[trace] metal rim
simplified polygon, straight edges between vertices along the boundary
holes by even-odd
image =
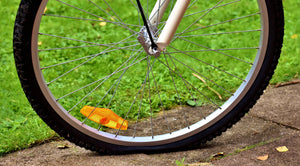
[[[261,67],[263,61],[267,46],[269,30],[267,8],[266,4],[264,0],[258,0],[258,4],[261,14],[261,36],[259,48],[258,52],[253,65],[246,78],[246,82],[242,83],[238,89],[232,97],[223,104],[221,108],[216,110],[206,118],[190,126],[190,128],[185,128],[175,132],[168,134],[158,135],[153,138],[151,136],[143,137],[139,137],[119,136],[115,137],[115,135],[104,132],[99,131],[86,125],[82,125],[82,123],[68,113],[56,100],[47,86],[44,79],[40,68],[38,54],[38,36],[41,19],[43,12],[48,0],[43,0],[39,8],[35,19],[32,33],[32,37],[31,46],[33,67],[38,84],[45,97],[52,107],[60,117],[72,126],[81,132],[94,138],[102,141],[110,143],[119,145],[132,146],[149,146],[160,145],[175,142],[189,137],[206,129],[229,113],[240,101],[245,95],[248,91],[252,85]]]

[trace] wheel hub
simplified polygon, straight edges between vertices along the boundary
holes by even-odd
[[[160,55],[160,51],[156,48],[152,48],[151,45],[151,41],[149,35],[145,26],[143,26],[140,31],[139,30],[138,36],[137,38],[139,42],[140,42],[144,49],[147,54],[155,57],[159,57]],[[151,29],[151,34],[154,38],[154,40],[157,40],[157,36],[156,34],[158,33],[154,33]]]

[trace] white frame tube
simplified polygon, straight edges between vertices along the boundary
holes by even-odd
[[[157,43],[158,49],[163,52],[170,43],[177,29],[178,25],[179,25],[188,6],[190,2],[190,0],[177,0],[177,1],[169,17],[163,30],[158,39],[156,45]],[[163,14],[160,10],[159,13],[159,17],[161,18]],[[164,6],[162,9],[163,10],[167,9],[164,4],[161,4]],[[162,0],[158,0],[156,4],[159,4],[159,1],[164,1]]]
[[[157,1],[149,17],[150,24],[154,27],[157,27],[157,23],[159,23],[161,19],[162,18],[165,11],[169,4],[169,2],[172,0],[157,0]]]

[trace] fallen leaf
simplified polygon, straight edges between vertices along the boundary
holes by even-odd
[[[219,152],[215,154],[210,157],[211,162],[212,161],[217,160],[225,156],[224,153],[225,152]]]
[[[192,73],[193,75],[199,79],[205,84],[206,84],[206,82],[203,78],[198,75],[194,73]]]
[[[66,149],[71,147],[66,143],[67,144],[62,144],[57,146],[58,149]]]
[[[257,157],[258,160],[264,161],[268,159],[268,154],[265,155]]]
[[[220,157],[224,156],[224,152],[219,152],[215,154],[214,153],[213,157]]]
[[[106,24],[106,22],[102,22],[98,24],[101,26],[105,26]]]
[[[222,100],[222,96],[215,90],[207,85],[206,81],[201,77],[198,75],[194,73],[192,73],[193,75],[199,79],[205,84],[207,88],[213,92],[218,96],[220,100]]]
[[[202,163],[196,163],[188,164],[188,166],[212,166],[212,163],[206,162]]]
[[[44,12],[45,14],[48,9],[47,8],[47,7],[45,7]]]
[[[290,37],[293,39],[295,39],[299,37],[297,36],[299,35],[295,34]]]
[[[103,21],[103,22],[100,22],[99,25],[101,26],[105,26],[106,24],[107,23],[102,20],[104,19],[100,18],[98,19],[101,21]]]
[[[288,150],[289,149],[285,146],[280,146],[275,149],[279,152],[287,152]]]

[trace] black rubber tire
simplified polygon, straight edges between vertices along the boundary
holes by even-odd
[[[102,153],[113,153],[150,152],[157,152],[177,150],[181,148],[198,145],[207,141],[211,140],[229,128],[243,117],[256,102],[267,86],[275,70],[281,52],[284,30],[284,22],[282,0],[266,0],[268,11],[270,29],[269,32],[269,38],[267,50],[263,65],[253,85],[245,96],[235,108],[222,119],[207,129],[190,137],[180,141],[158,146],[140,147],[130,146],[132,147],[111,144],[97,140],[80,132],[65,121],[53,110],[45,98],[39,86],[34,73],[31,54],[31,40],[33,25],[38,8],[42,0],[22,0],[20,4],[15,23],[13,42],[15,62],[19,78],[24,91],[29,101],[36,112],[50,127],[60,135],[70,141],[82,147]]]

